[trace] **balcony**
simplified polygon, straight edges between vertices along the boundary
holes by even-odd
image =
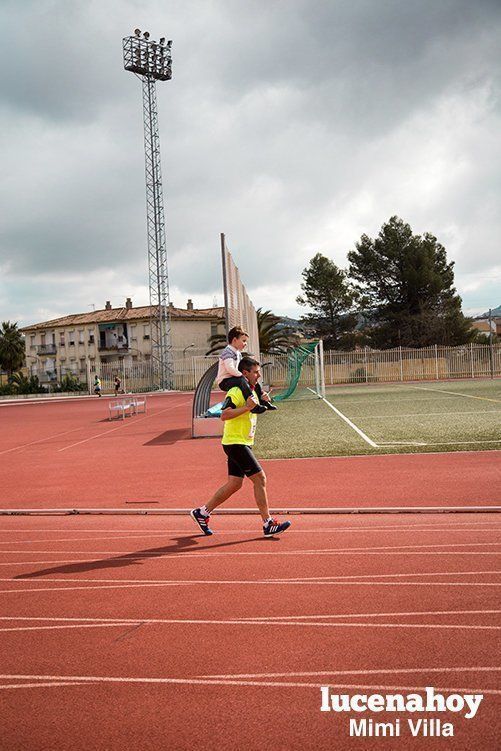
[[[124,354],[128,353],[129,349],[127,345],[117,344],[98,344],[98,352],[118,352]]]
[[[56,345],[54,342],[49,344],[42,344],[37,346],[37,355],[55,355],[57,351]]]

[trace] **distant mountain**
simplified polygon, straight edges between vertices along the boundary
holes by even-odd
[[[492,317],[501,317],[501,305],[500,305],[496,308],[492,308],[491,313]],[[489,316],[489,311],[487,310],[486,312],[479,316],[477,317],[480,318],[488,318]]]

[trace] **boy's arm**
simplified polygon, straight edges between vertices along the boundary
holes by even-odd
[[[225,373],[225,377],[238,377],[238,378],[242,377],[242,373],[238,369],[236,365],[234,360],[230,358],[222,360],[223,366]]]

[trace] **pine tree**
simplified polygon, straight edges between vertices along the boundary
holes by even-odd
[[[422,347],[434,344],[458,345],[471,341],[474,337],[469,320],[461,313],[461,300],[454,287],[454,262],[448,262],[445,249],[432,234],[414,235],[410,226],[394,215],[382,228],[377,238],[373,239],[364,234],[356,245],[356,250],[349,252],[350,275],[365,302],[371,324],[368,330],[369,341],[373,346],[387,348],[399,346]]]

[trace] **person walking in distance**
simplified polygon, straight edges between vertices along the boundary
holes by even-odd
[[[258,402],[255,386],[261,376],[259,363],[254,358],[244,357],[240,360],[238,368],[251,390],[251,398],[246,398],[238,385],[229,389],[222,410],[221,418],[224,422],[222,445],[227,458],[228,476],[226,483],[218,489],[204,506],[191,510],[190,515],[205,535],[212,535],[213,532],[209,525],[211,513],[241,488],[245,477],[249,478],[253,484],[255,501],[262,518],[264,536],[269,537],[286,531],[292,523],[288,521],[280,523],[270,516],[268,503],[265,473],[254,455],[252,450],[258,415],[253,411]]]

